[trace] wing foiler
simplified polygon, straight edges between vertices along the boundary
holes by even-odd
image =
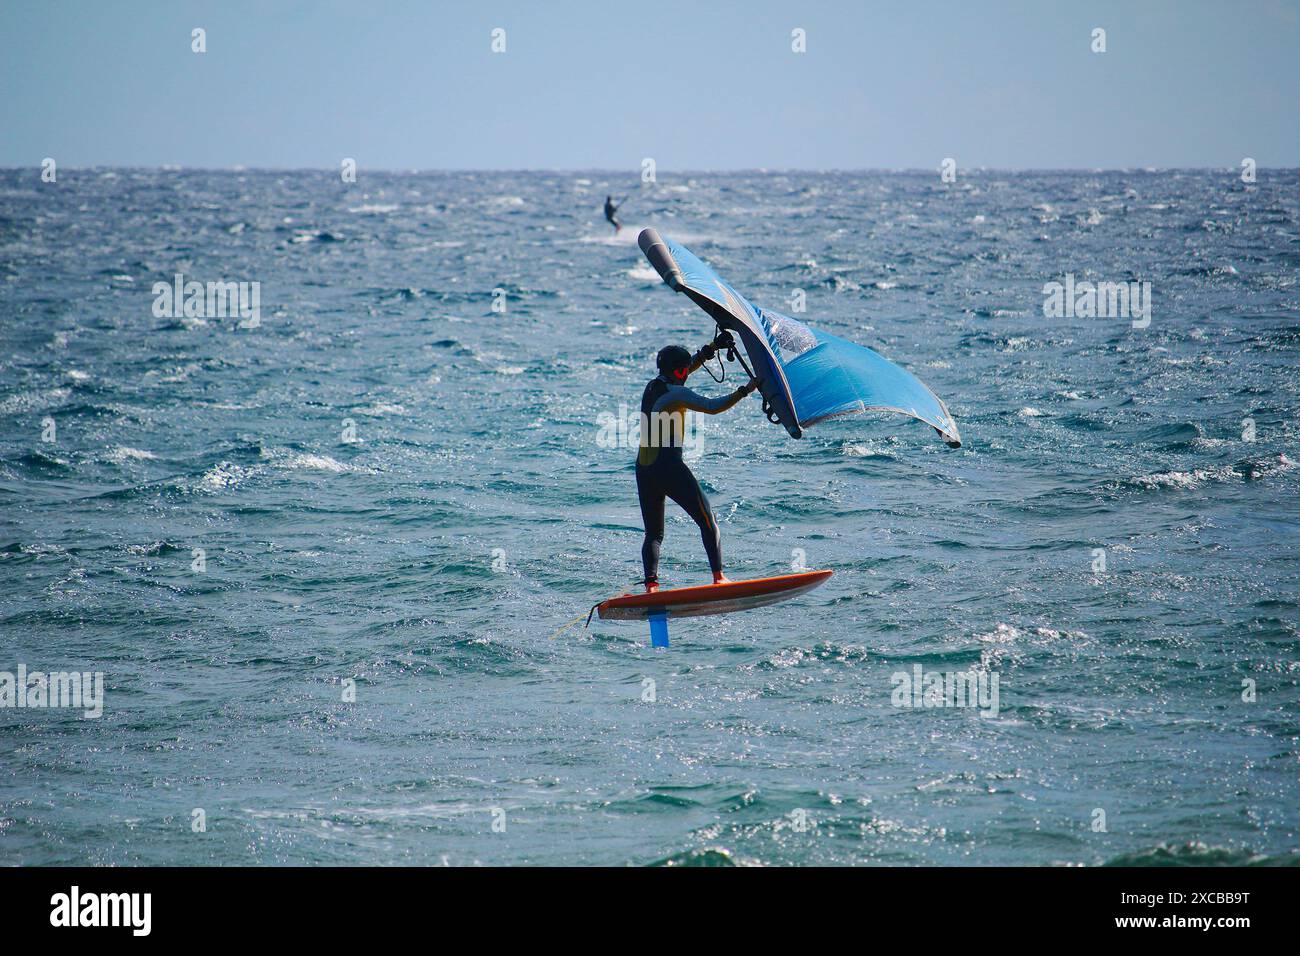
[[[914,375],[868,348],[811,327],[793,318],[752,305],[690,251],[648,227],[639,234],[639,246],[668,287],[687,295],[721,326],[739,339],[759,381],[764,411],[772,422],[782,424],[793,438],[801,438],[804,428],[828,418],[874,410],[895,411],[918,419],[933,427],[950,447],[961,447],[960,433],[944,402]]]

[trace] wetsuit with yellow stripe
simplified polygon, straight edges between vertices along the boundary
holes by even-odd
[[[665,498],[671,498],[698,524],[711,569],[715,575],[722,571],[722,561],[720,533],[708,500],[682,457],[682,439],[685,412],[692,411],[707,414],[718,414],[731,408],[753,389],[746,385],[723,397],[709,399],[661,374],[647,384],[641,403],[642,421],[640,447],[635,471],[645,533],[642,555],[646,583],[656,583],[660,549],[664,534]],[[694,372],[713,352],[707,346],[692,358],[690,368]]]

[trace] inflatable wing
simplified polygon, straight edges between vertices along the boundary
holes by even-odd
[[[721,326],[739,339],[759,380],[765,411],[795,438],[802,437],[803,428],[831,417],[875,410],[895,411],[918,419],[933,427],[951,447],[960,447],[960,433],[945,404],[915,376],[870,349],[813,328],[788,316],[755,307],[685,247],[661,237],[655,229],[644,229],[639,237],[639,247],[667,285],[691,298]]]

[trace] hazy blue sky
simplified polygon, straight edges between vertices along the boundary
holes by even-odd
[[[186,166],[332,167],[351,156],[364,168],[635,168],[648,155],[663,169],[785,168],[934,168],[949,155],[962,167],[1049,168],[1236,165],[1248,155],[1264,166],[1300,166],[1300,0],[1069,2],[817,2],[616,2],[424,2],[269,0],[261,2],[123,2],[0,0],[0,166],[35,165],[49,155],[63,166],[180,164]],[[207,28],[207,53],[190,52],[190,30]],[[1090,52],[1092,28],[1106,28],[1108,53]],[[504,55],[489,50],[493,27],[508,31]],[[791,29],[807,31],[807,53],[791,53]]]

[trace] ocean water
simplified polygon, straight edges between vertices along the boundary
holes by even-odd
[[[1297,360],[1300,355],[1300,173],[1265,170],[1248,186],[1231,171],[977,172],[945,185],[932,173],[662,175],[656,185],[609,173],[364,174],[354,186],[327,172],[90,170],[0,172],[0,667],[103,672],[104,712],[0,708],[0,864],[1286,864],[1300,858]],[[643,624],[564,625],[641,577],[632,452],[602,434],[601,418],[635,408],[661,345],[707,341],[708,318],[660,283],[634,244],[646,224],[688,245],[754,301],[784,311],[804,289],[807,320],[907,365],[949,403],[966,445],[951,451],[924,425],[887,413],[823,422],[797,442],[763,419],[755,399],[703,424],[696,469],[719,517],[731,577],[781,574],[800,562],[836,571],[826,586],[792,602],[740,614],[672,623],[672,648],[652,650]],[[1152,320],[1043,317],[1043,283],[1066,277],[1152,283]],[[155,315],[153,285],[179,273],[199,281],[259,281],[261,322]],[[977,673],[999,680],[999,711],[895,706],[896,673]],[[704,582],[708,573],[694,525],[673,508],[664,549],[665,586]],[[631,194],[617,238],[599,214],[608,193]]]

